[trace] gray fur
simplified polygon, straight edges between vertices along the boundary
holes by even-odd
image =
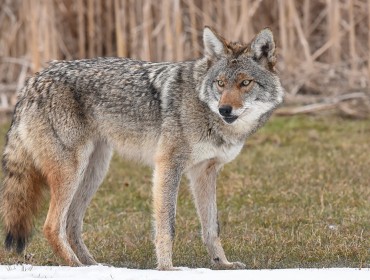
[[[14,191],[14,181],[8,179],[11,174],[17,174],[20,158],[28,159],[27,163],[51,188],[51,204],[44,231],[55,251],[71,265],[92,264],[96,263],[81,240],[82,220],[87,206],[106,173],[113,148],[125,157],[145,163],[154,168],[153,185],[153,195],[155,227],[155,243],[159,269],[172,269],[172,241],[174,237],[177,191],[182,174],[186,173],[190,180],[196,204],[202,225],[203,238],[214,264],[226,268],[241,268],[244,264],[228,262],[220,243],[215,196],[217,171],[226,163],[234,159],[239,153],[246,139],[267,121],[272,112],[282,101],[283,93],[279,79],[274,69],[275,61],[275,44],[270,30],[262,30],[251,44],[228,42],[208,27],[204,31],[205,52],[206,56],[197,60],[172,63],[153,63],[121,58],[100,58],[71,61],[55,61],[47,68],[29,79],[20,93],[3,158],[5,182],[1,192],[3,198],[20,195],[26,184],[22,184]],[[8,242],[29,236],[29,229],[19,232],[13,218],[18,206],[8,201],[2,201],[2,212],[6,230],[9,234]],[[229,123],[219,112],[220,103],[231,100],[233,122]],[[239,85],[240,75],[248,77],[248,89]],[[217,88],[217,80],[221,77],[226,81],[223,89]],[[30,219],[26,214],[24,219]]]

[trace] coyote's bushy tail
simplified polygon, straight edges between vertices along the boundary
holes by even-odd
[[[30,236],[33,225],[33,218],[41,204],[42,194],[41,178],[40,173],[36,171],[32,159],[27,153],[18,136],[17,128],[13,124],[7,136],[7,142],[2,159],[3,177],[3,182],[0,188],[0,211],[3,221],[5,236],[5,246],[7,250],[15,249],[17,253],[21,253],[25,248],[26,243]]]

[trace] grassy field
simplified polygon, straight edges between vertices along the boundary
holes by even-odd
[[[230,260],[238,260],[246,263],[248,268],[335,267],[364,267],[370,264],[370,121],[353,121],[328,116],[322,117],[306,117],[274,118],[261,130],[249,139],[239,157],[223,169],[218,179],[218,200],[221,235],[226,253]],[[84,239],[98,262],[133,268],[155,268],[155,259],[151,226],[151,170],[125,161],[115,156],[112,162],[110,171],[88,210],[84,226]],[[174,266],[210,267],[209,259],[200,237],[200,227],[185,178],[179,191],[174,257]],[[47,205],[46,200],[44,208],[35,222],[34,234],[25,256],[10,255],[0,248],[0,263],[26,262],[36,265],[53,265],[63,263],[55,257],[42,234],[42,225],[46,215]],[[6,126],[2,126],[0,139],[3,146]]]

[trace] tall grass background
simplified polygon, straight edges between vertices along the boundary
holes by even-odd
[[[28,76],[46,66],[48,61],[59,59],[79,59],[100,56],[117,56],[156,61],[176,61],[199,58],[202,54],[202,30],[205,24],[212,26],[227,39],[249,42],[260,29],[269,26],[275,35],[278,55],[278,71],[287,94],[287,101],[297,102],[330,98],[334,103],[323,104],[324,108],[331,108],[348,93],[358,92],[369,97],[370,59],[370,0],[132,0],[0,0],[0,122],[3,115],[10,116],[16,100],[16,93]],[[369,120],[350,121],[344,118],[298,117],[275,118],[247,143],[246,150],[232,163],[223,169],[218,186],[219,214],[226,253],[231,259],[244,261],[249,268],[326,267],[369,267],[370,260],[369,195],[369,140],[370,129]],[[155,264],[154,249],[151,240],[151,172],[114,156],[111,170],[90,207],[85,221],[84,238],[98,262],[127,267],[154,268]],[[208,257],[199,235],[199,225],[190,195],[183,186],[179,193],[177,232],[174,247],[174,264],[178,266],[209,267]],[[9,254],[0,247],[0,262],[12,264],[24,261],[42,265],[61,264],[60,260],[53,254],[41,231],[44,218],[38,218],[35,235],[26,255],[18,256]],[[8,122],[0,127],[0,146],[4,145]],[[41,216],[46,217],[46,207]],[[313,110],[304,106],[303,111]],[[358,103],[365,103],[363,97]]]
[[[0,111],[12,107],[16,100],[15,93],[23,84],[27,76],[45,67],[48,61],[60,59],[78,59],[102,56],[119,56],[154,61],[178,61],[199,58],[202,54],[202,30],[205,25],[212,26],[227,39],[248,42],[261,29],[267,26],[273,30],[278,48],[279,61],[278,68],[285,88],[289,97],[312,94],[329,96],[344,93],[354,89],[365,89],[369,88],[370,68],[370,0],[205,0],[23,0],[0,0]]]

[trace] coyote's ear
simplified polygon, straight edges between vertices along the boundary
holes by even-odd
[[[204,29],[203,33],[203,37],[204,47],[205,56],[210,59],[222,56],[226,53],[226,45],[225,47],[226,42],[223,38],[214,32],[210,27],[206,26]]]
[[[262,63],[266,63],[266,61],[269,68],[273,68],[276,62],[275,49],[275,43],[273,37],[272,31],[268,28],[265,28],[258,33],[251,43],[251,49],[253,56],[254,59]]]

